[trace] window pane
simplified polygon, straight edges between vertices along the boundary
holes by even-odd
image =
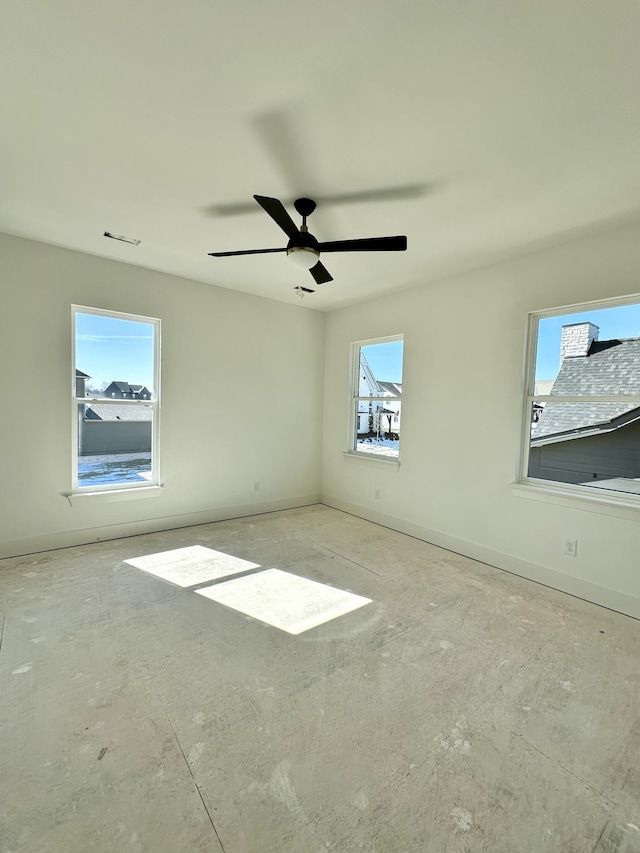
[[[154,362],[154,324],[98,314],[83,313],[78,311],[76,315],[76,369],[85,375],[85,390],[89,396],[105,396],[118,399],[135,399],[133,391],[147,390],[151,399],[155,393]]]
[[[534,395],[554,394],[566,396],[640,394],[640,305],[636,304],[543,318],[538,321],[537,351]]]
[[[153,413],[151,406],[97,404],[87,405],[79,404],[78,409],[78,485],[82,487],[100,485],[150,482],[152,478],[152,424]]]
[[[369,369],[377,379],[389,382],[402,383],[403,341],[397,340],[360,346],[360,361],[361,373]],[[364,390],[359,396],[377,396]]]
[[[401,409],[403,340],[395,340],[357,346],[358,356],[358,373],[353,397],[360,398],[354,401],[354,441],[353,448],[356,452],[369,453],[398,458],[399,452]],[[363,399],[368,397],[382,397],[382,400]]]
[[[639,494],[640,490],[640,404],[599,403],[534,402],[531,415],[531,431],[528,476],[540,479]]]
[[[77,487],[133,485],[153,482],[154,404],[157,394],[157,380],[155,372],[156,323],[142,318],[131,319],[116,314],[108,315],[79,310],[75,314],[75,398],[87,400],[77,404],[76,422],[77,438]]]
[[[396,458],[399,456],[400,423],[401,405],[400,401],[360,401],[357,417],[357,429],[355,449],[359,452],[370,453]]]

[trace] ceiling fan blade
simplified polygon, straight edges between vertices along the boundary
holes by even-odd
[[[209,217],[226,217],[259,213],[255,206],[255,202],[244,202],[233,202],[210,205],[200,208],[201,213]]]
[[[341,193],[317,194],[313,198],[320,204],[341,204],[364,203],[387,201],[400,201],[420,197],[428,193],[433,186],[425,184],[410,184],[366,190]]]
[[[316,202],[324,208],[328,206],[387,201],[400,201],[418,198],[434,190],[435,184],[415,184],[388,188],[340,193],[323,194],[319,193],[306,193],[313,197]],[[202,208],[203,214],[213,217],[226,217],[251,214],[258,211],[253,202],[227,202]],[[283,199],[283,205],[293,205],[295,197]]]
[[[286,234],[291,238],[299,235],[299,230],[282,204],[279,199],[254,195],[254,198],[263,208]]]
[[[391,237],[368,238],[325,242],[319,244],[319,248],[322,253],[327,252],[346,252],[369,251],[403,251],[407,249],[407,236],[389,236]]]
[[[241,250],[235,251],[217,252],[207,253],[211,256],[216,257],[225,257],[241,255],[272,253],[285,252],[287,248],[271,248],[267,249]]]
[[[321,284],[326,283],[333,280],[333,278],[328,271],[320,261],[315,266],[311,267],[309,271],[313,277],[317,284]]]

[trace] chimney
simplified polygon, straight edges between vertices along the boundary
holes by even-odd
[[[567,325],[563,325],[562,330],[560,359],[562,363],[565,358],[582,357],[586,356],[592,342],[598,339],[599,331],[599,327],[590,322],[583,322]]]

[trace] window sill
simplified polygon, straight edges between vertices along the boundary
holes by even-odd
[[[379,454],[369,454],[361,452],[347,451],[343,451],[343,455],[346,459],[353,460],[357,460],[365,462],[374,462],[378,463],[399,469],[400,465],[400,461],[398,458],[386,457]]]
[[[640,499],[617,492],[600,490],[589,492],[584,491],[589,487],[582,488],[555,484],[523,481],[511,483],[511,487],[515,496],[563,506],[586,511],[640,521]]]
[[[105,502],[124,500],[139,499],[158,497],[162,494],[163,486],[159,485],[152,485],[125,489],[91,490],[69,493],[64,495],[68,500],[70,504],[81,503],[88,499],[100,499]]]

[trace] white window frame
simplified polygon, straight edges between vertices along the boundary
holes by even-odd
[[[595,506],[607,504],[623,507],[634,507],[640,509],[640,495],[599,487],[595,489],[589,486],[565,483],[528,476],[530,447],[532,407],[534,403],[559,402],[585,402],[620,403],[621,399],[627,402],[640,404],[640,395],[584,395],[580,396],[534,395],[539,320],[551,317],[574,314],[628,305],[640,304],[640,293],[629,296],[569,305],[547,310],[529,312],[527,316],[524,368],[524,404],[522,421],[521,446],[517,480],[514,486],[519,489],[549,496],[558,500],[578,498]]]
[[[400,445],[398,449],[398,456],[386,456],[382,454],[370,453],[357,449],[358,408],[361,402],[370,403],[376,401],[389,401],[389,396],[370,396],[364,397],[359,395],[360,349],[367,346],[401,341],[403,345],[403,375],[404,373],[404,334],[395,335],[353,342],[351,346],[350,395],[347,444],[346,455],[355,458],[399,465],[400,461]]]
[[[96,494],[105,494],[147,492],[160,486],[160,443],[161,361],[161,319],[73,304],[71,308],[72,352],[71,434],[72,438],[72,485],[71,496],[84,496]],[[153,366],[154,370],[154,391],[150,400],[134,399],[76,397],[76,358],[77,314],[90,314],[152,325],[154,330]],[[108,405],[124,405],[138,407],[143,406],[152,409],[151,461],[152,467],[150,480],[138,483],[120,483],[84,486],[79,484],[78,476],[79,424],[78,406],[92,402]]]

